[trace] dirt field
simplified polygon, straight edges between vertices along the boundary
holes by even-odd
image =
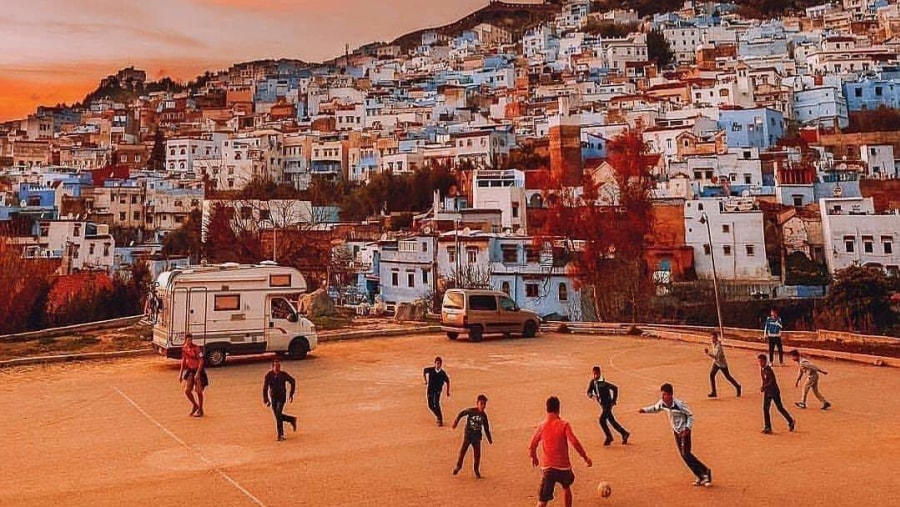
[[[322,344],[309,360],[284,364],[300,380],[299,397],[287,412],[300,416],[300,430],[277,443],[271,413],[261,402],[261,380],[269,365],[265,358],[230,359],[227,367],[211,371],[206,418],[193,419],[177,383],[177,364],[157,357],[0,369],[0,426],[4,435],[0,451],[0,505],[296,506],[392,506],[534,505],[540,474],[531,467],[526,448],[534,426],[544,417],[544,398],[554,394],[562,399],[562,416],[570,421],[595,463],[591,469],[575,458],[575,505],[899,505],[896,470],[900,447],[900,371],[840,362],[820,364],[830,372],[820,387],[835,407],[823,413],[814,400],[806,411],[795,408],[794,368],[776,368],[786,402],[798,421],[795,434],[773,410],[775,435],[763,435],[758,373],[751,351],[729,350],[732,373],[744,384],[744,397],[736,399],[720,377],[719,400],[707,400],[709,362],[699,346],[637,338],[545,334],[535,339],[453,343],[438,335]],[[485,392],[496,445],[484,447],[481,481],[472,477],[470,460],[458,477],[451,475],[463,429],[437,428],[425,404],[421,369],[440,353],[452,381],[452,397],[444,401],[446,420],[473,404],[477,393]],[[674,382],[677,396],[695,410],[694,451],[714,472],[713,488],[691,488],[692,476],[678,457],[665,414],[639,415],[636,409],[654,402],[662,381]],[[602,446],[603,436],[596,423],[598,407],[584,396],[593,363],[601,365],[607,378],[620,386],[619,421],[633,433],[629,445]],[[600,501],[594,490],[601,479],[612,483],[613,496]]]

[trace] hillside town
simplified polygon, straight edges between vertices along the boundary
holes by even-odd
[[[589,0],[520,5],[492,1],[480,12],[495,14],[348,50],[331,61],[317,64],[288,59],[247,62],[204,74],[190,83],[152,82],[145,71],[129,66],[105,78],[83,104],[40,107],[26,118],[0,124],[0,233],[6,249],[60,277],[116,278],[145,262],[152,276],[172,267],[203,263],[276,261],[303,271],[311,288],[323,288],[340,305],[396,305],[435,298],[449,287],[491,287],[507,293],[517,304],[546,318],[590,321],[633,312],[634,300],[607,313],[598,301],[607,291],[577,258],[580,251],[602,259],[636,257],[654,298],[682,294],[685,286],[706,286],[714,280],[726,302],[823,297],[834,273],[853,266],[878,268],[889,278],[900,278],[900,4],[886,0],[841,0],[772,19],[749,18],[736,4],[686,1],[677,11],[642,16],[634,10],[604,10]],[[604,213],[628,213],[632,175],[622,176],[628,161],[647,177],[645,227],[634,250],[613,242],[597,248],[591,230],[564,227],[558,207],[589,207]],[[506,13],[527,12],[527,20],[516,24],[494,22]]]

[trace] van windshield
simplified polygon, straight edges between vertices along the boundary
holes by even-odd
[[[442,304],[444,308],[457,309],[464,309],[464,295],[459,292],[447,292],[444,297]]]

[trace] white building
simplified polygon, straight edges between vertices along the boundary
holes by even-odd
[[[874,203],[871,197],[852,197],[850,198],[824,198],[819,200],[824,240],[825,258],[829,271],[833,272],[854,265],[879,267],[892,276],[900,276],[900,254],[898,242],[900,238],[900,215],[893,214],[879,215],[875,214]]]
[[[477,209],[497,209],[501,211],[501,225],[503,229],[513,232],[520,230],[527,231],[526,208],[525,179],[524,172],[517,170],[477,170],[474,175],[473,186],[473,207]]]
[[[860,154],[861,160],[867,164],[868,168],[867,176],[877,178],[895,178],[900,176],[895,163],[893,145],[889,144],[881,145],[872,145],[864,144],[860,146]]]
[[[221,156],[218,143],[211,140],[191,138],[176,138],[167,140],[165,148],[166,152],[166,169],[169,174],[178,174],[183,175],[187,173],[199,174],[201,170],[195,170],[194,165],[195,160],[200,159],[206,160],[213,159],[217,159]]]
[[[39,223],[39,234],[36,246],[29,247],[28,256],[35,257],[62,258],[63,262],[63,269],[67,272],[86,269],[110,271],[114,264],[115,256],[115,240],[109,233],[109,226],[77,220],[61,220],[43,221]]]
[[[686,236],[686,243],[694,249],[694,264],[698,277],[712,280],[713,274],[712,262],[715,255],[716,275],[720,280],[751,282],[766,282],[772,280],[766,256],[763,213],[757,208],[754,197],[725,199],[707,198],[686,201],[684,211]],[[701,217],[705,217],[708,223],[701,223]]]

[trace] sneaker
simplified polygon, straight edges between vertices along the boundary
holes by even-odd
[[[736,388],[736,395],[737,397],[741,397],[742,392],[742,388],[739,384]]]
[[[795,402],[795,406],[799,407],[797,408],[805,409],[807,408],[806,404],[801,402]]]
[[[608,438],[604,441],[603,445],[605,446],[609,446],[613,441],[613,439],[612,438]]]
[[[763,434],[772,434],[772,432],[771,428],[764,428],[762,431]]]
[[[708,396],[708,398],[717,398],[717,393],[710,393],[706,396]]]
[[[792,432],[794,431],[795,427],[795,420],[793,420],[789,422],[789,431]]]
[[[822,405],[822,410],[827,410],[831,407],[831,403],[829,402],[825,402],[823,406]]]
[[[622,444],[624,445],[628,443],[628,440],[630,436],[630,433],[626,431],[622,436]]]
[[[706,474],[708,475],[704,476],[701,482],[701,485],[705,487],[710,487],[712,484],[711,478],[711,474]]]
[[[286,438],[282,435],[278,435],[277,440],[278,441],[284,441],[285,439]]]
[[[453,469],[452,473],[454,476],[458,474],[460,470],[460,467],[457,467]]]
[[[702,479],[698,478],[692,482],[692,486],[698,487],[702,485],[703,484]]]

